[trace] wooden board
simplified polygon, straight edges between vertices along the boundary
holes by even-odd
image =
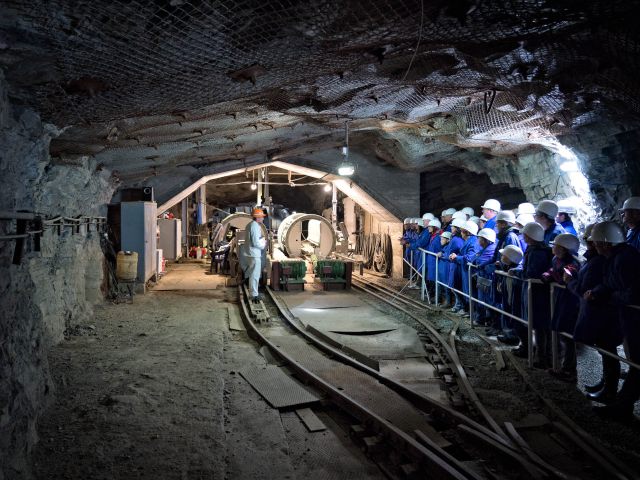
[[[229,329],[233,331],[244,331],[246,330],[241,320],[235,307],[229,306],[227,308],[228,313],[228,317]]]

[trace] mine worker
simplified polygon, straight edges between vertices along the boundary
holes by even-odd
[[[551,268],[542,275],[542,280],[546,283],[556,282],[560,285],[567,285],[567,280],[577,276],[580,266],[577,256],[580,245],[579,239],[574,234],[564,233],[557,236],[552,243],[552,251],[553,255]],[[573,333],[577,320],[579,305],[578,299],[566,288],[555,287],[552,301],[554,305],[553,315],[551,319],[551,330],[558,332]],[[576,381],[576,357],[575,342],[571,339],[561,336],[561,341],[563,345],[563,356],[560,370],[550,372],[560,379],[568,381]]]
[[[521,296],[522,284],[519,280],[515,280],[510,277],[495,274],[497,281],[497,289],[499,293],[500,304],[495,305],[508,313],[518,316],[521,314]],[[499,250],[500,258],[495,269],[506,272],[512,269],[517,269],[522,261],[524,253],[520,247],[516,245],[509,245],[504,248]],[[501,326],[502,334],[497,336],[498,341],[510,345],[517,345],[521,342],[516,332],[517,321],[505,315],[501,315]]]
[[[461,290],[461,272],[456,262],[451,259],[455,258],[460,252],[464,244],[464,240],[461,235],[462,228],[466,222],[460,218],[457,218],[452,221],[452,235],[447,252],[448,253],[447,260],[449,263],[449,270],[447,280],[447,285],[451,288]],[[458,292],[453,292],[454,305],[451,310],[454,313],[456,313],[464,308],[464,304],[462,296]]]
[[[443,231],[450,232],[451,230],[451,223],[453,219],[452,216],[457,211],[453,208],[448,208],[442,212],[441,227]]]
[[[621,226],[614,222],[603,222],[595,225],[590,238],[594,241],[598,253],[606,258],[602,282],[582,296],[589,302],[606,302],[615,308],[626,344],[629,362],[640,364],[640,311],[628,306],[640,303],[640,252],[626,242],[626,236]],[[604,417],[622,421],[627,421],[633,418],[634,403],[640,398],[640,370],[630,367],[622,388],[610,405],[594,408],[597,413]]]
[[[488,220],[484,215],[481,215],[478,220],[477,222],[479,229],[480,229],[484,228]]]
[[[547,200],[543,200],[538,204],[534,218],[536,222],[543,226],[544,232],[544,243],[549,246],[556,236],[562,233],[566,233],[563,227],[556,222],[556,217],[558,213],[558,206],[555,201]]]
[[[477,287],[477,299],[485,303],[491,304],[493,275],[494,269],[494,254],[496,247],[496,231],[487,227],[478,232],[477,236],[478,242],[478,248],[474,258],[471,263],[477,267],[476,271]],[[472,319],[476,325],[486,325],[490,321],[491,315],[491,310],[482,305],[478,304],[474,312],[475,319]]]
[[[467,216],[467,220],[476,215],[472,207],[465,207],[461,209],[461,212],[465,214]]]
[[[624,203],[620,211],[624,223],[628,228],[626,239],[627,243],[640,251],[640,197],[629,197]]]
[[[534,215],[536,210],[534,205],[530,203],[526,202],[519,204],[519,205],[517,209],[517,214],[518,216],[524,214],[530,215]]]
[[[462,237],[464,244],[460,250],[459,254],[453,253],[450,255],[450,259],[456,266],[460,273],[462,292],[467,295],[470,295],[469,284],[469,280],[468,263],[473,260],[478,249],[478,244],[476,236],[478,232],[478,227],[474,222],[466,221],[460,228]],[[462,305],[462,309],[457,312],[460,316],[468,317],[469,302],[466,297],[461,296]]]
[[[450,253],[449,251],[450,241],[452,237],[452,233],[449,231],[443,231],[440,236],[441,238],[441,251],[437,254],[438,258],[438,274],[437,281],[446,285],[449,271],[449,262],[448,257]],[[449,307],[451,303],[451,291],[442,285],[438,288],[442,296],[442,301],[440,305],[443,309]]]
[[[558,223],[564,228],[566,232],[577,236],[577,232],[575,229],[571,216],[573,214],[575,214],[575,208],[568,206],[560,206],[559,204],[558,213],[556,219],[557,223]]]
[[[520,248],[525,252],[527,247],[523,234],[521,232],[524,226],[528,223],[535,222],[535,220],[532,214],[518,214],[513,230],[518,236],[520,244]]]
[[[524,253],[522,265],[508,272],[518,275],[523,281],[521,292],[521,318],[528,320],[528,279],[541,279],[543,273],[547,271],[551,264],[552,254],[550,247],[544,241],[544,230],[542,226],[534,221],[523,226],[522,233],[527,244],[527,249]],[[550,309],[549,288],[545,285],[531,284],[533,301],[532,308],[533,317],[532,322],[536,337],[536,360],[533,365],[538,368],[548,368],[550,327]],[[528,355],[528,348],[527,327],[516,321],[516,332],[521,341],[521,346],[513,353],[525,359]]]
[[[610,306],[603,301],[588,301],[582,296],[588,291],[593,289],[603,281],[606,258],[599,254],[591,237],[594,224],[589,224],[585,229],[583,238],[587,248],[584,254],[586,260],[576,277],[564,279],[568,282],[568,289],[579,299],[579,312],[573,335],[575,341],[588,345],[593,345],[611,353],[617,354],[617,346],[622,343],[622,332],[617,318],[612,318],[610,311]],[[617,391],[620,374],[620,361],[607,355],[602,355],[602,377],[600,381],[594,384],[584,386],[588,398],[601,403],[611,403],[615,398]]]
[[[426,249],[429,244],[431,236],[428,227],[431,220],[435,219],[432,213],[425,213],[419,221],[421,224],[420,232],[416,240],[411,243],[411,248],[413,255],[413,267],[420,275],[422,271],[422,253],[419,249]],[[411,288],[421,288],[415,283],[409,286]]]
[[[403,222],[403,235],[400,239],[400,242],[404,249],[403,258],[407,261],[409,260],[409,256],[410,252],[408,245],[412,239],[412,231],[411,224],[412,218],[405,218]]]
[[[485,216],[486,222],[482,228],[490,228],[495,230],[495,224],[496,220],[495,218],[501,210],[501,205],[499,201],[494,199],[487,199],[481,207],[482,211],[482,216]]]
[[[501,256],[500,250],[504,249],[506,246],[513,245],[520,247],[520,241],[514,227],[516,220],[514,212],[510,210],[502,210],[496,217],[496,228],[497,232],[496,239],[496,245],[491,264],[485,268],[490,269],[495,269],[500,260]],[[491,275],[493,279],[491,291],[490,303],[499,308],[502,302],[500,290],[498,292],[498,285],[502,278]],[[491,326],[493,331],[491,333],[497,333],[502,327],[502,323],[499,313],[489,310],[488,313],[492,320]]]
[[[244,273],[249,282],[249,287],[251,299],[257,302],[259,299],[259,282],[262,271],[262,261],[263,251],[266,246],[266,239],[264,238],[261,226],[266,216],[261,208],[255,207],[252,212],[253,221],[250,222],[245,231],[245,241],[244,246],[245,266]]]
[[[428,251],[436,254],[442,251],[442,247],[440,235],[441,233],[441,221],[434,219],[429,222],[429,230],[431,235],[429,244],[426,249]],[[428,289],[432,298],[435,294],[435,290],[436,272],[435,268],[436,264],[436,259],[434,255],[427,255],[427,276],[426,280]]]
[[[480,224],[480,217],[474,215],[469,218],[469,221],[471,221],[475,223],[479,226],[479,229],[481,229]]]

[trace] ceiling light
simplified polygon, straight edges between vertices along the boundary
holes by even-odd
[[[328,192],[332,191],[332,187],[331,184],[326,184],[324,187],[324,191],[327,192]]]
[[[348,136],[349,130],[348,125],[348,119],[345,123],[345,143],[342,149],[342,154],[344,158],[338,168],[338,174],[342,176],[349,176],[354,174],[355,170],[354,165],[350,162],[348,157],[349,153]]]
[[[354,171],[355,171],[354,167],[351,163],[347,162],[343,162],[339,167],[338,170],[338,174],[341,176],[348,176],[353,175]]]
[[[254,181],[254,183],[252,183],[250,188],[252,189],[250,190],[257,190],[257,185]]]

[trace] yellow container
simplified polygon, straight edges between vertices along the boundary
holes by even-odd
[[[128,252],[120,251],[117,255],[116,275],[119,280],[132,281],[136,279],[137,275],[138,257],[138,253],[134,251]]]

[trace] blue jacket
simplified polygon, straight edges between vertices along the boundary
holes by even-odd
[[[579,310],[577,322],[573,333],[575,340],[581,343],[603,347],[618,346],[622,341],[622,335],[617,318],[611,318],[609,306],[604,302],[588,301],[583,298],[585,292],[594,288],[602,282],[606,260],[604,256],[599,255],[593,250],[586,250],[585,255],[586,261],[574,279],[568,285],[569,291],[575,295],[579,302]]]
[[[454,262],[460,274],[462,282],[462,292],[469,294],[469,276],[467,263],[472,262],[479,247],[476,236],[469,236],[465,242]]]
[[[532,278],[537,279],[541,279],[543,273],[548,270],[551,265],[552,255],[551,249],[547,245],[541,244],[536,244],[529,247],[525,253],[522,265],[516,269],[522,279],[525,280]],[[533,284],[532,294],[533,328],[540,329],[550,328],[550,307],[549,290],[546,285]],[[523,283],[521,302],[522,308],[522,318],[528,319],[528,291],[527,284]]]
[[[629,229],[627,232],[626,241],[627,243],[635,248],[640,251],[640,227],[636,227],[633,229]]]
[[[568,221],[561,222],[560,224],[564,229],[566,233],[569,233],[577,236],[577,233],[571,220],[566,220]]]
[[[435,256],[431,255],[427,255],[427,280],[434,281],[436,280],[436,271],[435,273],[436,260]],[[438,253],[442,251],[441,238],[438,232],[431,240],[427,248],[427,250],[434,253]]]
[[[614,247],[614,254],[605,261],[603,281],[592,290],[597,301],[605,301],[618,308],[618,317],[623,333],[628,341],[640,342],[640,310],[626,308],[625,305],[633,304],[637,306],[640,302],[640,263],[640,252],[628,244],[621,244]]]
[[[566,332],[572,334],[575,328],[578,314],[579,303],[577,298],[566,288],[556,287],[554,290],[554,310],[551,322],[551,328],[556,331]],[[565,268],[573,272],[573,276],[577,276],[581,265],[574,257],[570,256],[561,258],[554,256],[552,260],[552,267],[544,277],[549,281],[554,281],[561,285],[565,285],[563,277]]]
[[[479,267],[477,272],[487,277],[492,275],[494,268],[494,253],[497,247],[495,243],[492,243],[487,246],[488,247],[482,248],[480,246],[478,242],[477,250],[474,258],[471,263]]]
[[[554,221],[554,224],[547,229],[544,233],[544,240],[543,240],[546,245],[550,245],[550,244],[558,235],[566,232],[562,226]]]
[[[502,234],[498,233],[496,239],[495,248],[493,258],[493,262],[499,261],[501,256],[499,250],[504,248],[510,245],[521,247],[520,241],[516,230],[515,231],[512,227]]]
[[[450,287],[459,288],[460,286],[460,281],[461,277],[455,261],[448,261],[449,272],[447,279],[447,283]],[[460,254],[461,250],[464,245],[464,240],[458,235],[453,235],[448,245],[447,260],[451,253]]]
[[[496,220],[497,216],[494,216],[494,217],[486,221],[484,228],[487,228],[492,229],[495,231],[497,231],[496,226]]]

